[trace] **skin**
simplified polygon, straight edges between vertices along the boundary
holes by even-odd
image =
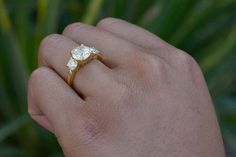
[[[80,23],[75,23],[66,27],[62,34],[52,34],[42,40],[39,50],[39,68],[34,71],[30,77],[28,97],[29,112],[33,119],[56,135],[66,157],[225,157],[223,144],[214,109],[203,75],[198,65],[191,56],[165,42],[156,36],[145,30],[122,20],[111,18],[106,18],[98,23],[96,27]],[[66,82],[68,71],[66,65],[70,57],[70,50],[82,43],[89,46],[93,46],[100,50],[103,57],[103,62],[95,60],[83,67],[76,75],[72,89]]]

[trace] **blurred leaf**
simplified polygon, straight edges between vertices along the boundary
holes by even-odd
[[[230,96],[226,95],[221,97],[220,96],[217,100],[216,98],[218,107],[217,111],[221,118],[220,119],[222,131],[222,133],[225,139],[228,143],[228,145],[231,149],[235,151],[236,149],[236,133],[235,135],[236,129],[236,116],[234,116],[236,112],[236,106],[235,104],[236,100],[236,96]]]
[[[208,82],[208,86],[212,95],[212,96],[216,97],[224,93],[229,93],[231,92],[231,88],[234,83],[236,79],[236,69],[231,67],[236,67],[236,61],[235,63],[236,57],[232,53],[228,56],[217,65],[213,68],[209,70],[209,71],[205,73],[206,78]],[[232,52],[234,51],[233,49]]]
[[[84,16],[82,20],[85,23],[90,24],[94,24],[95,20],[96,21],[98,13],[99,13],[104,0],[90,0],[90,3],[89,3],[87,11]]]
[[[159,0],[150,0],[146,1],[142,0],[133,0],[133,2],[129,4],[131,5],[129,6],[133,6],[132,11],[131,8],[129,12],[130,16],[130,19],[128,20],[134,23],[138,23],[140,20],[140,18],[143,18],[144,14],[152,8],[152,6],[156,4]]]
[[[3,57],[2,61],[3,71],[6,75],[5,75],[8,85],[9,86],[11,91],[15,97],[17,101],[18,107],[21,111],[25,110],[24,106],[20,106],[26,103],[26,90],[27,74],[26,69],[27,69],[20,54],[22,54],[20,51],[19,46],[14,33],[12,29],[11,25],[2,23],[0,23],[0,28],[2,28],[0,32],[1,37],[0,41],[2,42],[0,44],[2,48],[1,51],[1,56]],[[5,21],[9,21],[6,23],[11,23],[10,20],[8,13],[4,4],[2,0],[0,2],[0,9],[1,7],[3,11],[4,9],[4,16],[0,16],[0,21],[4,21],[4,19],[9,19]]]
[[[8,145],[9,146],[1,145],[0,146],[0,156],[3,157],[8,157],[19,156],[17,157],[22,156],[26,157],[24,156],[26,156],[26,152],[22,150],[19,148]]]
[[[2,121],[1,116],[2,116],[6,119],[4,120],[8,120],[12,118],[13,116],[12,110],[11,109],[10,100],[8,96],[8,95],[5,90],[0,90],[0,101],[1,99],[0,104],[0,125],[1,123],[1,119]],[[3,81],[1,77],[2,76],[0,72],[0,89],[4,89],[4,87],[2,83],[3,83]]]
[[[31,57],[31,61],[30,65],[31,65],[30,69],[32,70],[36,68],[37,64],[37,52],[36,54],[40,41],[42,38],[51,33],[55,33],[57,29],[59,13],[60,5],[61,4],[61,0],[38,0],[38,6],[37,11],[38,17],[36,25],[36,33],[35,35],[33,53],[28,54],[30,59]]]
[[[236,24],[231,30],[227,38],[225,40],[224,38],[216,42],[214,42],[211,48],[211,53],[208,53],[208,55],[204,57],[200,63],[201,66],[204,72],[208,71],[208,70],[216,65],[222,60],[223,60],[228,53],[235,47],[236,47]],[[205,51],[209,51],[208,49]],[[220,47],[218,46],[221,45]]]
[[[0,24],[4,32],[5,31],[6,31],[10,29],[11,28],[11,24],[7,11],[5,4],[4,5],[3,0],[0,0]]]
[[[156,16],[154,16],[154,18],[146,27],[153,32],[154,32],[164,39],[168,39],[173,32],[175,32],[177,26],[179,25],[180,21],[181,18],[185,17],[188,12],[197,1],[193,0],[168,0],[170,1],[165,1],[163,6],[161,9],[160,13]]]
[[[203,49],[217,39],[221,37],[223,35],[228,32],[228,30],[234,26],[236,22],[236,5],[232,7],[231,6],[224,11],[220,10],[216,11],[208,18],[203,21],[205,22],[200,23],[194,30],[187,35],[183,41],[183,43],[178,47],[181,47],[190,52],[193,56],[198,57],[205,54],[199,54],[202,50]]]
[[[4,125],[0,127],[0,142],[4,141],[6,138],[13,134],[26,124],[28,121],[28,116],[24,115],[21,116],[7,124]]]
[[[31,67],[30,66],[31,59],[28,54],[32,54],[33,44],[29,44],[34,38],[33,33],[32,33],[34,30],[34,20],[32,20],[35,14],[36,1],[28,0],[11,0],[11,6],[9,6],[9,8],[10,16],[13,22],[13,28],[16,34],[17,41],[19,42],[19,46],[20,50],[22,53],[23,58],[26,63],[27,67]],[[27,69],[29,73],[29,71],[31,69]]]
[[[206,1],[205,0],[201,0],[197,3],[196,3],[190,11],[186,18],[182,20],[182,23],[181,23],[179,28],[178,29],[173,35],[170,40],[173,44],[178,45],[182,42],[182,40],[186,39],[185,37],[195,29],[197,25],[201,24],[203,20],[207,19],[214,9],[216,9],[216,5],[218,5],[218,2],[214,0],[210,0]]]

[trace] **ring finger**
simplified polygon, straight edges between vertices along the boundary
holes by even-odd
[[[68,38],[61,35],[53,34],[54,35],[50,35],[43,40],[40,45],[39,52],[39,65],[42,66],[47,66],[51,68],[55,71],[65,80],[67,80],[68,72],[66,65],[69,60],[71,56],[70,52],[72,48],[78,47],[78,44],[69,39]],[[85,66],[78,71],[73,82],[73,85],[75,89],[80,95],[85,97],[90,96],[94,96],[100,94],[106,94],[106,90],[102,92],[102,93],[97,90],[104,89],[107,85],[112,86],[112,82],[113,74],[112,70],[102,63],[99,61],[95,60]]]

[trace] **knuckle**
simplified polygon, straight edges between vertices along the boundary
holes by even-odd
[[[70,24],[69,25],[64,28],[66,29],[64,29],[62,34],[67,35],[69,35],[73,34],[79,30],[83,30],[87,27],[85,27],[86,25],[82,23],[78,22]]]
[[[133,45],[132,45],[127,48],[127,52],[128,52],[130,53],[126,55],[129,55],[130,58],[132,58],[132,62],[129,63],[131,64],[135,63],[138,64],[142,63],[143,59],[144,59],[148,56],[146,56],[146,52],[143,51],[146,51],[141,48]]]
[[[154,68],[158,66],[157,58],[153,55],[147,54],[145,54],[144,56],[143,54],[142,61],[143,66],[149,69],[150,69]]]
[[[45,50],[51,45],[53,45],[53,43],[57,42],[60,37],[60,35],[58,34],[51,34],[49,35],[42,39],[42,40],[39,46],[39,55],[38,53],[39,57],[39,62],[43,62],[48,56],[48,51]]]
[[[182,62],[187,63],[191,63],[193,60],[193,58],[188,54],[182,51],[180,51],[179,54],[179,58]]]
[[[120,21],[121,20],[114,18],[110,17],[106,17],[108,18],[105,18],[101,20],[97,23],[97,27],[102,27],[100,28],[104,27],[108,27],[112,25],[114,25],[114,23],[116,23]]]
[[[143,54],[141,60],[137,61],[140,63],[136,65],[136,75],[137,75],[142,86],[146,87],[150,87],[150,89],[151,89],[157,85],[160,84],[166,84],[168,81],[168,75],[169,67],[164,60],[151,54],[145,54],[144,56]]]
[[[139,62],[140,67],[138,69],[140,73],[140,75],[144,77],[152,75],[156,73],[159,68],[161,68],[161,65],[160,60],[156,59],[158,58],[154,56],[149,54],[144,54],[146,55],[141,55],[143,56],[139,59],[138,63]]]
[[[140,47],[133,45],[131,45],[127,48],[129,48],[129,52],[133,52],[134,57],[140,58],[145,54],[144,49],[143,49]]]
[[[180,71],[185,74],[185,76],[189,77],[191,81],[192,80],[196,85],[199,85],[200,82],[201,84],[204,79],[201,68],[200,67],[193,57],[186,53],[180,50],[182,52],[179,52],[178,57],[179,57],[178,59],[180,64],[178,65],[181,65],[177,67],[179,71]]]
[[[193,70],[194,69],[198,69],[199,67],[199,65],[198,64],[192,56],[181,50],[178,50],[177,55],[177,57],[181,66],[181,68],[187,69],[185,68]]]

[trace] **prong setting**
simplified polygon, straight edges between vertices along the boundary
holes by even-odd
[[[70,53],[71,53],[71,57],[68,63],[67,64],[68,69],[71,70],[75,70],[80,62],[83,63],[87,61],[92,54],[99,54],[99,51],[93,47],[90,47],[83,44],[79,45],[81,46],[76,47],[73,49],[72,49]]]

